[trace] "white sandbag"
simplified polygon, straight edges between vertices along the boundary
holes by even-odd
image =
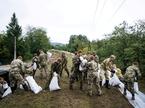
[[[54,71],[52,79],[49,86],[49,90],[52,91],[61,89],[58,84],[58,74],[55,72]]]
[[[141,93],[143,92],[138,91],[137,93],[140,99],[145,103],[145,94]]]
[[[36,94],[40,92],[41,90],[42,92],[42,89],[36,82],[32,76],[28,76],[24,79],[26,79],[29,85],[31,90]]]
[[[32,66],[33,70],[36,70],[37,69],[37,65],[35,61]]]
[[[99,73],[102,77],[103,75],[102,86],[104,86],[106,82],[105,75],[105,71],[101,68],[99,69]],[[111,73],[112,72],[108,71],[109,75],[109,82],[111,78],[110,79]]]
[[[12,91],[10,87],[8,86],[7,90],[3,93],[2,98],[12,93]]]
[[[135,92],[138,92],[139,90],[138,86],[138,82],[134,82],[134,88]]]
[[[111,79],[110,79],[109,83],[111,86],[115,86],[120,84],[121,82],[115,73]]]
[[[47,53],[48,58],[51,58],[52,54],[52,52],[51,54],[48,50]]]
[[[82,60],[79,66],[79,70],[82,71],[85,69],[85,64],[86,66],[87,60],[86,59],[82,59]]]
[[[3,84],[3,89],[7,89],[9,87],[7,83]]]

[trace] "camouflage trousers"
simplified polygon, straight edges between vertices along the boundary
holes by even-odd
[[[101,69],[100,72],[100,78],[101,82],[104,78],[107,80],[109,80],[110,76],[109,71],[107,70]]]
[[[127,89],[128,90],[130,91],[133,96],[135,92],[134,87],[134,82],[130,81],[124,81],[124,86],[125,84],[124,89],[125,94]]]
[[[79,81],[80,83],[80,88],[82,91],[83,87],[83,72],[82,72],[78,70],[74,70],[70,76],[69,85],[70,89],[73,89],[73,85],[75,81]]]
[[[20,85],[20,84],[24,85],[25,83],[25,81],[21,74],[18,72],[11,72],[9,77],[10,79],[10,86],[13,87],[17,85],[17,84]]]
[[[67,74],[69,78],[69,71],[67,67],[67,65],[63,66],[61,66],[60,73],[60,78],[62,75],[63,70],[64,70],[68,73]]]
[[[48,78],[48,68],[47,64],[45,65],[41,65],[40,70],[41,74],[40,72],[41,78],[44,78],[43,73],[44,72],[45,72],[45,76],[47,80]]]
[[[93,93],[93,85],[95,85],[95,87],[98,93],[98,95],[101,95],[102,93],[101,88],[99,82],[100,82],[99,77],[100,76],[97,76],[92,73],[88,73],[87,79],[88,81],[88,92],[91,97]]]

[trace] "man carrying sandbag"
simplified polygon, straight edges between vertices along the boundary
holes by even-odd
[[[51,71],[47,82],[45,88],[46,89],[48,89],[48,87],[53,77],[54,72],[56,72],[56,73],[58,77],[58,80],[59,78],[61,66],[61,59],[59,58],[53,63],[52,63],[51,67]],[[59,80],[58,81],[59,84]]]
[[[10,68],[10,75],[9,73],[10,77],[10,86],[12,90],[12,92],[13,94],[17,87],[17,83],[18,85],[22,84],[24,89],[24,90],[28,91],[28,86],[27,86],[23,77],[25,73],[26,70],[24,64],[22,60],[22,57],[20,56],[18,56],[18,58],[13,60],[11,63]]]
[[[104,76],[105,76],[106,82],[105,81],[106,88],[110,89],[109,84],[109,77],[110,79],[109,71],[112,72],[112,67],[113,63],[116,58],[116,56],[112,55],[110,57],[104,60],[101,64],[100,78],[101,79],[100,84],[101,85],[102,85],[102,81]]]
[[[127,89],[130,90],[130,91],[132,95],[132,100],[135,100],[135,93],[134,86],[134,82],[137,80],[138,76],[142,76],[141,75],[139,68],[138,62],[133,62],[131,66],[129,66],[126,70],[126,72],[124,76],[124,85],[125,83],[124,91],[124,95],[127,95],[126,91]]]

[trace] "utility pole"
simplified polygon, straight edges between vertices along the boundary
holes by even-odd
[[[16,59],[16,36],[13,36],[15,35],[11,32],[10,31],[11,34],[14,38],[14,59]]]
[[[14,59],[16,59],[16,36],[14,36]]]

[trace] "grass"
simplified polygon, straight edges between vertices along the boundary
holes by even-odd
[[[5,98],[0,101],[0,108],[133,108],[128,102],[117,89],[118,88],[113,87],[109,90],[105,88],[101,89],[103,90],[103,95],[101,96],[97,96],[94,90],[94,95],[91,97],[88,96],[86,92],[86,90],[81,91],[80,89],[79,91],[79,82],[76,82],[74,85],[74,90],[69,90],[69,78],[68,80],[67,75],[64,71],[63,73],[63,77],[61,79],[61,90],[57,91],[49,92],[48,90],[40,92],[39,94],[35,94],[31,92],[32,91],[27,92],[23,90],[19,90],[19,89],[13,94],[12,94]],[[37,71],[37,75],[35,79],[36,79],[37,83],[43,88],[45,86],[46,82],[46,80],[44,79],[39,79],[39,71]],[[68,65],[70,71],[71,65],[71,58],[72,58],[71,54],[67,54],[68,58]],[[59,55],[61,55],[57,53],[59,52],[55,52],[53,56],[54,58],[58,58]],[[84,88],[86,88],[86,84],[85,83]]]

